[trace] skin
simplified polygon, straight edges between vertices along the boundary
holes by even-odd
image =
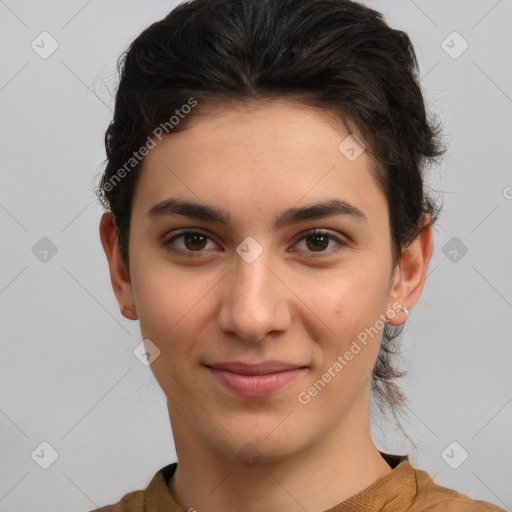
[[[307,391],[346,350],[360,333],[399,304],[411,309],[420,297],[432,252],[432,231],[430,227],[404,250],[399,266],[393,267],[387,200],[369,171],[371,159],[366,151],[351,162],[337,148],[349,133],[331,114],[281,99],[257,105],[214,108],[192,120],[186,130],[166,136],[146,157],[133,202],[129,252],[131,276],[127,274],[121,260],[112,214],[105,212],[100,223],[100,236],[109,264],[113,291],[126,318],[139,319],[143,338],[151,340],[161,352],[150,367],[165,394],[179,463],[168,489],[183,510],[193,507],[199,511],[323,511],[354,495],[391,471],[371,440],[369,412],[371,375],[378,353],[382,330],[305,406],[297,400],[299,392]],[[224,388],[202,364],[225,361],[259,362],[270,358],[309,367],[283,389],[265,397],[242,397]],[[348,216],[330,216],[272,230],[272,219],[285,209],[333,198],[343,199],[365,212],[367,224]],[[232,216],[228,226],[182,216],[149,219],[146,214],[153,205],[172,196],[223,208]],[[303,232],[315,228],[325,230],[349,242],[344,247],[331,238],[328,247],[319,252]],[[197,241],[186,245],[183,237],[165,246],[171,235],[184,228],[194,228],[211,237],[204,249]],[[248,235],[254,238],[264,250],[256,260],[248,264],[235,250]],[[387,321],[396,326],[405,322],[405,312],[399,312]],[[192,253],[195,257],[173,253],[170,246]],[[134,312],[123,307],[134,304]]]

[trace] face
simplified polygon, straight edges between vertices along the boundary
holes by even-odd
[[[273,101],[263,106],[216,108],[193,120],[187,130],[170,135],[147,154],[133,203],[129,250],[131,274],[129,289],[137,310],[143,338],[152,342],[147,351],[160,350],[150,367],[166,396],[175,440],[188,438],[218,454],[238,458],[254,456],[270,461],[291,455],[366,419],[372,371],[377,356],[386,313],[397,312],[389,293],[392,282],[391,241],[387,202],[369,170],[370,160],[366,152],[351,161],[337,146],[350,134],[325,113],[283,101]],[[236,377],[236,373],[208,368],[226,362],[260,363],[273,360],[300,368],[264,377]]]

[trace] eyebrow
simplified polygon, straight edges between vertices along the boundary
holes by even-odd
[[[349,216],[360,222],[368,223],[368,219],[364,212],[355,206],[345,201],[333,198],[301,207],[292,207],[285,210],[273,219],[273,229],[282,228],[305,220],[318,219],[326,217],[344,215]],[[156,204],[147,212],[147,216],[151,219],[169,216],[179,215],[195,219],[217,223],[228,226],[231,220],[231,216],[229,212],[212,206],[175,198],[170,198]]]

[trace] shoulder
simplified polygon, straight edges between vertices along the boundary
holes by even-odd
[[[154,475],[146,489],[133,491],[123,496],[119,502],[90,511],[91,512],[144,512],[149,504],[152,510],[165,510],[171,512],[180,510],[178,506],[174,501],[168,490],[167,483],[174,473],[177,467],[177,462],[168,465],[157,471]]]
[[[436,484],[427,472],[421,470],[415,469],[417,485],[417,495],[413,505],[408,512],[439,512],[443,511],[458,512],[504,512],[504,509],[485,501],[474,500],[467,496],[452,489]]]
[[[143,509],[144,490],[137,490],[124,495],[118,503],[105,506],[94,510],[89,512],[141,512],[145,509]]]

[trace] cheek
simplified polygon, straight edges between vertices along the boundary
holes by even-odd
[[[151,364],[150,368],[161,389],[184,407],[186,407],[186,399],[182,397],[184,386],[188,391],[185,396],[194,390],[196,384],[188,370],[193,362],[197,361],[201,346],[201,340],[207,339],[203,331],[212,328],[208,321],[208,313],[211,309],[211,301],[209,301],[209,291],[213,288],[199,279],[191,279],[190,274],[186,278],[178,272],[174,272],[172,277],[156,272],[148,272],[140,277],[139,283],[134,283],[137,293],[140,328],[143,338],[151,340],[159,350],[158,356]]]
[[[382,297],[373,286],[369,288],[364,281],[356,282],[355,280],[330,293],[329,300],[318,306],[322,310],[321,317],[330,328],[328,334],[315,339],[317,348],[315,361],[308,388],[303,390],[303,400],[309,400],[321,409],[329,408],[329,404],[338,404],[331,413],[335,416],[344,412],[353,402],[363,389],[367,389],[379,351],[384,323],[379,317],[381,313]]]
[[[354,334],[354,330],[360,329],[374,323],[378,315],[385,306],[387,301],[385,283],[385,276],[381,273],[372,271],[371,262],[360,261],[346,267],[315,277],[295,277],[296,289],[305,303],[309,308],[312,315],[316,315],[320,318],[338,335]]]
[[[175,268],[171,274],[167,269],[161,271],[156,267],[151,270],[146,270],[139,273],[133,281],[133,286],[135,291],[142,335],[150,339],[163,351],[171,345],[179,345],[182,338],[193,334],[195,330],[200,329],[203,323],[200,317],[205,306],[208,302],[208,296],[215,284],[215,280],[207,277],[194,277]]]
[[[327,334],[316,339],[323,356],[320,366],[322,373],[330,368],[337,375],[343,373],[346,377],[363,374],[368,376],[375,362],[379,349],[383,329],[385,325],[383,318],[387,301],[384,274],[370,271],[371,265],[360,266],[366,270],[347,269],[332,275],[321,285],[317,283],[316,289],[310,286],[303,289],[307,291],[304,302],[310,307],[304,308],[305,314],[309,316],[311,326],[320,319],[327,328],[323,331]],[[340,355],[342,360],[343,369],[333,368]]]

